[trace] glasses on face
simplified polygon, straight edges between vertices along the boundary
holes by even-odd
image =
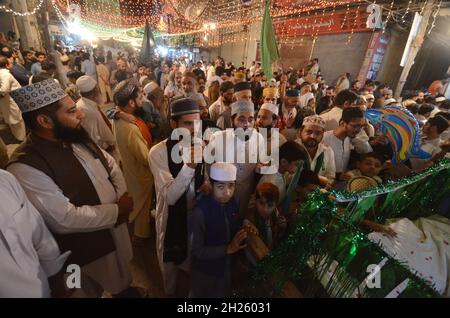
[[[347,125],[354,129],[362,129],[364,126],[365,125],[355,124],[350,123]]]

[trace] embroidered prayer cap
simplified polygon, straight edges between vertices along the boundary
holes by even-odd
[[[312,116],[305,117],[303,120],[303,126],[312,125],[320,127],[324,129],[325,129],[325,121],[318,115],[310,115]]]
[[[237,170],[236,166],[230,163],[226,163],[220,162],[222,163],[215,163],[211,165],[210,172],[210,178],[216,181],[223,182],[232,182],[236,181],[236,178]]]
[[[232,116],[238,113],[245,112],[249,112],[254,113],[254,105],[252,102],[245,100],[239,100],[231,104],[231,116]]]
[[[290,89],[286,91],[286,96],[289,97],[299,97],[300,95],[300,91],[297,89]]]
[[[265,89],[264,87],[263,93],[263,97],[272,96],[278,96],[278,89],[275,87],[266,87]]]
[[[274,104],[270,103],[265,103],[261,106],[260,110],[267,110],[278,116],[279,112],[279,108]]]
[[[176,100],[172,102],[170,106],[171,110],[171,117],[184,115],[189,114],[191,114],[200,113],[198,103],[194,100],[190,98],[182,98]]]
[[[58,83],[53,79],[48,79],[46,80],[29,85],[20,88],[10,92],[10,95],[23,113],[33,111],[42,108],[60,100],[65,97],[68,96]]]
[[[94,79],[89,76],[85,75],[81,76],[76,80],[76,85],[79,89],[81,93],[86,93],[91,91],[96,87],[97,83]]]
[[[234,91],[235,93],[246,90],[251,90],[251,86],[249,82],[241,82],[234,85]]]
[[[145,85],[143,89],[144,89],[145,94],[148,95],[150,93],[151,93],[158,88],[158,84],[155,82],[153,81]]]
[[[127,104],[130,99],[130,97],[135,91],[139,89],[139,84],[137,80],[133,78],[129,79],[127,79],[122,81],[117,84],[113,91],[113,99],[116,105],[120,107],[120,106],[124,106],[123,107]]]
[[[437,103],[442,102],[443,102],[447,99],[443,96],[439,96],[438,98],[437,96],[435,100]]]

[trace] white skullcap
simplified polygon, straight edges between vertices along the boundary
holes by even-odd
[[[440,102],[442,102],[446,100],[447,99],[443,96],[439,96],[441,97],[438,97],[434,100],[439,103]]]
[[[147,95],[152,92],[156,89],[158,88],[158,84],[155,82],[153,81],[145,85],[144,89],[143,89],[146,95]]]
[[[270,103],[264,103],[261,107],[260,109],[263,110],[267,110],[278,116],[279,112],[279,108],[274,104]]]
[[[210,178],[216,181],[225,182],[231,182],[236,181],[236,178],[237,170],[236,166],[230,163],[215,163],[211,165],[210,172]]]
[[[239,100],[231,104],[231,116],[241,112],[250,112],[254,113],[254,105],[252,102],[244,100]]]
[[[372,94],[367,94],[363,97],[367,100],[370,99],[375,99],[374,95]]]
[[[89,76],[85,75],[83,75],[76,80],[76,85],[79,89],[81,93],[86,93],[91,91],[96,87],[97,83],[94,79]]]
[[[318,115],[310,115],[312,116],[304,117],[302,125],[304,126],[309,125],[313,125],[318,126],[324,129],[325,129],[325,121]]]
[[[386,106],[392,103],[396,103],[397,102],[396,99],[392,98],[390,98],[384,101],[384,106]]]

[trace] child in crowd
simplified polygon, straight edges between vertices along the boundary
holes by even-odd
[[[231,255],[246,247],[247,230],[241,227],[241,221],[239,217],[239,205],[234,195],[237,168],[231,163],[214,163],[210,169],[210,179],[213,189],[211,195],[202,198],[192,212],[190,224],[192,237],[192,251],[191,286],[190,297],[211,297],[216,298],[229,297],[231,293]]]
[[[247,219],[243,222],[249,222],[255,226],[258,231],[259,236],[268,248],[270,249],[282,239],[287,225],[285,217],[279,214],[277,207],[279,200],[279,190],[273,183],[262,183],[257,186],[255,196],[255,207],[248,210]]]
[[[379,185],[383,182],[379,175],[384,165],[385,161],[383,156],[379,154],[374,152],[369,152],[371,153],[361,154],[359,159],[357,162],[357,169],[346,172],[341,175],[341,180],[349,182],[348,181],[355,177],[365,176],[374,179]]]

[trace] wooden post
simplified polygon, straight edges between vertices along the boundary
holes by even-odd
[[[414,40],[412,41],[409,54],[404,67],[403,68],[394,96],[397,100],[399,98],[412,66],[417,55],[423,43],[425,34],[427,30],[427,27],[429,23],[430,16],[431,16],[435,0],[430,0],[425,6],[423,13],[423,18],[416,36]]]

